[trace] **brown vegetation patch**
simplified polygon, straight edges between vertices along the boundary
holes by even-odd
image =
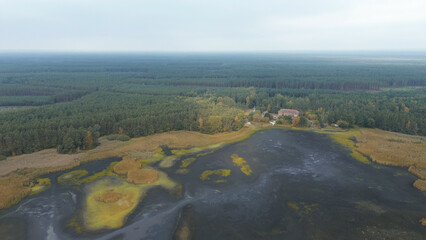
[[[362,153],[369,156],[375,162],[386,165],[401,166],[409,166],[409,172],[424,180],[417,180],[413,185],[417,188],[423,191],[426,191],[426,166],[426,139],[422,137],[390,132],[376,129],[360,129],[362,134],[356,135],[357,145],[357,150]]]
[[[426,180],[426,171],[425,169],[421,169],[417,168],[414,166],[410,166],[408,170],[409,172],[422,179]]]
[[[137,159],[125,157],[120,162],[115,165],[113,169],[115,173],[121,174],[125,175],[126,174],[130,171],[135,169],[139,169],[141,167],[140,163],[135,160]]]
[[[101,195],[95,196],[95,200],[98,201],[106,203],[110,203],[118,201],[121,197],[122,195],[120,193],[116,192],[112,189],[107,191]]]
[[[158,172],[152,169],[135,169],[130,171],[129,171],[127,175],[127,182],[131,183],[140,184],[144,184],[153,183],[158,180]]]
[[[84,162],[88,159],[92,159],[91,156],[96,155],[105,151],[116,147],[123,143],[119,141],[109,141],[104,137],[99,139],[101,145],[94,149],[74,154],[61,154],[57,153],[56,149],[48,149],[33,153],[29,154],[25,154],[13,157],[8,157],[6,160],[0,161],[0,176],[5,176],[10,173],[20,169],[33,169],[56,168],[61,169],[65,168],[69,169],[77,165],[82,161]]]
[[[39,176],[68,169],[77,166],[76,164],[72,165],[69,165],[65,167],[54,167],[39,169],[25,169],[13,172],[4,177],[0,177],[0,209],[7,208],[16,204],[31,193],[31,187],[34,185],[33,180]]]
[[[357,150],[362,153],[368,155],[372,160],[381,164],[399,166],[410,166],[414,165],[420,169],[426,169],[426,156],[425,152],[426,146],[426,140],[418,136],[399,134],[376,129],[360,129],[361,134],[355,136],[357,141]],[[392,142],[388,140],[392,138]]]
[[[204,146],[210,145],[223,142],[228,142],[237,141],[250,135],[254,130],[250,128],[242,128],[240,131],[221,133],[211,135],[188,131],[174,131],[152,135],[138,138],[134,138],[126,142],[120,142],[120,145],[111,148],[107,150],[91,154],[82,160],[87,161],[112,157],[134,156],[136,154],[152,153],[162,145],[166,145],[170,148],[184,148]]]
[[[423,180],[420,179],[416,180],[413,184],[414,187],[422,191],[426,191],[426,180]]]
[[[21,176],[17,174],[12,174],[7,177],[0,178],[0,209],[8,207],[18,202],[27,195],[31,193],[31,180],[30,176]]]

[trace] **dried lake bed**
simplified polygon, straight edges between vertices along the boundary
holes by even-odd
[[[426,214],[426,195],[412,187],[415,177],[402,168],[361,163],[351,157],[348,150],[335,143],[327,136],[312,132],[276,129],[255,132],[249,139],[227,145],[207,154],[183,154],[171,167],[163,168],[157,164],[153,166],[179,186],[180,194],[159,185],[148,189],[141,201],[124,221],[124,225],[116,229],[97,229],[92,231],[84,228],[81,218],[86,210],[85,200],[93,183],[65,184],[58,182],[58,177],[76,170],[87,170],[87,177],[102,172],[119,159],[108,159],[87,163],[71,170],[47,175],[42,177],[51,179],[51,185],[47,190],[26,198],[18,205],[0,212],[0,239],[194,239],[426,239],[426,229],[419,222]],[[115,177],[106,175],[98,177],[104,180]]]

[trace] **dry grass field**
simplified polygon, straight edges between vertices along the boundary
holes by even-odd
[[[355,136],[357,141],[356,146],[358,151],[363,154],[368,156],[373,161],[385,165],[402,166],[409,167],[409,171],[420,178],[413,185],[417,188],[426,192],[426,138],[424,137],[401,134],[375,129],[360,129],[361,134]]]

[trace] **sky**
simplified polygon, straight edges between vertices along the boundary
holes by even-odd
[[[59,51],[82,52],[243,52],[270,51],[341,51],[374,50],[426,50],[426,0],[225,0],[33,0],[0,0],[0,51]]]

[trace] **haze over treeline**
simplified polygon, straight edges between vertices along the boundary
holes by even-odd
[[[143,136],[173,130],[188,130],[212,133],[240,130],[246,120],[267,121],[271,116],[261,118],[257,112],[245,117],[243,110],[254,108],[275,113],[282,108],[293,108],[301,111],[301,121],[296,125],[307,126],[309,122],[318,128],[337,123],[343,127],[360,126],[426,136],[424,121],[426,102],[424,88],[426,83],[425,60],[418,56],[346,56],[342,55],[224,54],[180,54],[122,55],[88,54],[84,55],[66,54],[11,54],[0,58],[0,102],[3,112],[0,116],[0,155],[10,156],[55,147],[63,154],[95,147],[99,136],[114,134],[125,134],[131,137]]]

